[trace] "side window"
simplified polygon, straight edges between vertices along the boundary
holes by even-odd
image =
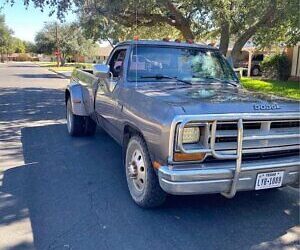
[[[123,67],[126,54],[126,49],[122,49],[115,51],[109,63],[110,69],[113,75],[113,77],[119,77],[122,75],[123,71]]]

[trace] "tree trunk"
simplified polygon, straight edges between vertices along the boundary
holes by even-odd
[[[220,29],[221,27],[221,32],[220,45],[219,49],[221,53],[225,56],[226,56],[228,50],[230,34],[230,29],[228,21],[224,21],[224,23],[222,23]]]
[[[251,37],[251,35],[248,39],[244,38],[246,39],[238,39],[235,43],[231,52],[231,56],[234,64],[237,62],[238,58],[239,55],[242,49],[246,43]]]
[[[274,0],[275,1],[271,1],[270,5],[266,8],[266,12],[265,13],[260,20],[250,27],[238,38],[233,47],[231,54],[234,63],[235,63],[241,50],[248,40],[256,33],[259,28],[267,24],[271,23],[276,11],[276,1]]]
[[[60,62],[61,66],[64,66],[65,64],[65,56],[62,52],[62,55],[60,57]]]
[[[160,2],[170,13],[174,22],[168,23],[179,30],[180,30],[183,36],[186,40],[192,40],[194,39],[194,35],[190,27],[190,21],[186,18],[183,15],[176,6],[171,0],[160,0]]]
[[[191,30],[190,27],[191,26],[187,23],[186,22],[182,23],[175,27],[180,30],[183,36],[186,40],[194,40],[194,35]]]

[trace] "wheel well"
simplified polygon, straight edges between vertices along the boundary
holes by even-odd
[[[122,147],[123,161],[124,165],[125,163],[125,159],[127,144],[128,144],[131,137],[135,135],[137,135],[139,136],[146,142],[141,132],[136,128],[130,125],[125,125],[123,135],[123,143]],[[147,146],[147,143],[146,144]]]
[[[66,104],[69,98],[70,98],[70,94],[69,90],[66,90],[65,93],[65,102]]]
[[[260,70],[260,66],[258,65],[254,65],[252,68],[252,70],[256,68]]]
[[[124,128],[123,139],[123,146],[125,146],[126,147],[128,143],[130,138],[134,135],[138,135],[144,139],[144,138],[141,132],[137,129],[130,125],[126,125]]]

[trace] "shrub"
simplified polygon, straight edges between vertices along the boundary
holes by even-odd
[[[74,67],[78,69],[86,69],[86,65],[80,64],[74,64]]]
[[[265,57],[265,59],[261,63],[261,67],[263,74],[263,76],[269,79],[271,79],[287,81],[290,75],[290,63],[287,56],[284,54],[276,54],[271,56]]]
[[[27,56],[29,55],[22,53],[17,56],[19,57],[16,57],[16,61],[21,61],[19,62],[27,61],[31,61],[31,57]]]

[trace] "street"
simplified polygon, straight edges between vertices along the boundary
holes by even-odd
[[[299,245],[299,191],[288,186],[275,190],[239,193],[232,199],[227,199],[218,194],[199,196],[169,196],[166,203],[160,208],[149,210],[142,209],[135,205],[129,194],[121,158],[121,148],[104,132],[99,129],[94,137],[73,138],[68,135],[65,123],[64,88],[68,81],[44,68],[28,63],[0,64],[0,249],[171,249],[253,249],[257,250],[274,249],[296,249]]]

